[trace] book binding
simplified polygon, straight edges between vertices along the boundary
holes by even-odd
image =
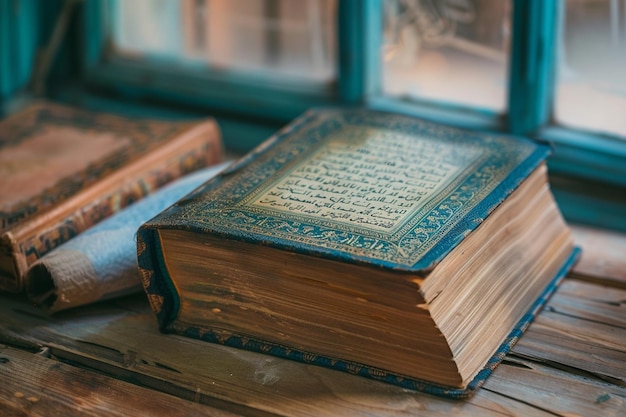
[[[468,398],[477,391],[510,351],[530,325],[578,259],[581,252],[580,248],[575,248],[565,263],[526,313],[518,322],[493,355],[466,388],[445,387],[431,382],[389,372],[358,363],[302,351],[283,345],[247,337],[242,335],[201,327],[177,325],[175,321],[170,320],[171,308],[176,306],[177,300],[172,304],[164,304],[162,293],[172,293],[170,289],[164,292],[160,282],[154,279],[155,266],[152,260],[156,258],[158,263],[164,260],[149,256],[145,242],[147,230],[142,230],[138,236],[140,270],[144,287],[151,305],[157,316],[162,331],[222,345],[270,355],[300,362],[329,368],[349,373],[437,396],[458,399]]]

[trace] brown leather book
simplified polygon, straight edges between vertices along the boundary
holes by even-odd
[[[186,122],[128,118],[74,108],[48,102],[38,102],[0,122],[0,290],[18,292],[22,291],[22,278],[29,265],[51,250],[128,205],[175,179],[199,168],[220,162],[224,158],[221,136],[216,122],[211,118]]]

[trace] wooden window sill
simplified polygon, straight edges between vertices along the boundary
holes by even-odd
[[[160,333],[146,301],[142,294],[66,312],[50,318],[18,296],[0,295],[0,380],[0,414],[32,416],[55,415],[157,416],[210,415],[214,416],[253,415],[335,416],[340,415],[407,415],[426,411],[428,415],[492,416],[511,415],[616,415],[624,412],[626,363],[626,235],[576,226],[574,230],[577,243],[584,248],[581,260],[508,356],[474,397],[466,401],[449,401],[332,370]]]

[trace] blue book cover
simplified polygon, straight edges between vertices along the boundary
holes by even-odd
[[[576,258],[571,238],[548,189],[544,162],[551,148],[520,137],[464,131],[401,115],[367,110],[318,109],[307,112],[256,149],[141,227],[138,233],[138,261],[144,287],[163,331],[325,366],[443,396],[464,397],[476,390],[521,334]],[[511,315],[502,320],[491,318],[497,304]],[[478,350],[482,339],[492,347]],[[485,296],[487,286],[500,288]]]

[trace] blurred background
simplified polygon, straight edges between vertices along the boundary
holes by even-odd
[[[364,106],[409,114],[463,128],[525,135],[554,144],[554,153],[549,162],[553,188],[568,218],[626,231],[626,0],[46,0],[0,0],[0,111],[8,114],[28,100],[41,96],[86,107],[129,114],[180,118],[211,114],[219,120],[227,147],[235,154],[246,152],[293,118],[312,106]]]
[[[138,59],[151,56],[186,62],[203,63],[215,69],[258,72],[262,71],[277,77],[297,77],[330,82],[336,77],[336,0],[152,0],[134,1],[112,0],[110,20],[114,49],[121,55]],[[507,83],[512,31],[512,0],[385,0],[383,7],[383,40],[380,56],[382,63],[384,93],[393,96],[407,96],[468,105],[505,112],[507,101]],[[623,134],[626,129],[626,0],[569,0],[562,2],[558,21],[557,72],[555,119],[564,124]]]

